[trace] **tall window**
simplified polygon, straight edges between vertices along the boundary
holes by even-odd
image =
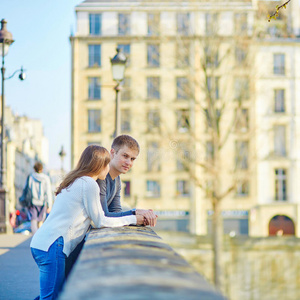
[[[219,77],[215,77],[209,76],[207,78],[207,88],[211,98],[213,99],[211,100],[218,100],[220,96],[219,83]]]
[[[238,108],[240,109],[236,109],[236,123],[235,125],[236,131],[243,132],[247,132],[249,128],[249,113],[248,109],[244,109]]]
[[[160,99],[160,78],[158,77],[148,77],[147,80],[147,95],[148,99]]]
[[[101,110],[88,110],[88,132],[101,132]]]
[[[275,89],[274,92],[274,110],[276,113],[280,113],[285,112],[285,90],[283,89]]]
[[[286,201],[287,199],[287,177],[286,170],[284,169],[275,169],[275,200],[280,201]]]
[[[249,99],[249,79],[246,77],[237,77],[239,78],[235,78],[235,100],[240,101],[246,100]]]
[[[92,35],[101,35],[102,33],[102,15],[100,14],[89,14],[89,34]]]
[[[129,181],[122,181],[125,186],[124,189],[124,196],[126,197],[130,197],[131,195],[131,182]]]
[[[212,161],[214,157],[214,146],[212,141],[207,141],[206,144],[206,158],[208,161]]]
[[[190,14],[188,13],[178,13],[177,16],[177,33],[180,35],[186,36],[189,35],[190,31]]]
[[[185,77],[178,77],[176,78],[177,94],[177,99],[187,99],[191,97],[191,95],[189,95],[190,92],[188,79]]]
[[[121,112],[121,131],[124,132],[130,132],[131,130],[131,124],[130,122],[131,118],[131,114],[130,109],[122,109]]]
[[[160,171],[161,166],[160,165],[160,157],[159,144],[156,142],[152,142],[148,144],[147,155],[147,170],[150,171]]]
[[[208,46],[204,48],[205,52],[206,67],[210,68],[214,67],[217,68],[219,64],[218,49],[214,47],[210,47]]]
[[[244,197],[249,195],[249,181],[247,180],[241,180],[237,182],[236,193],[237,196],[240,197]]]
[[[177,128],[179,132],[186,132],[188,131],[190,127],[189,118],[189,110],[185,109],[182,109],[177,111]]]
[[[236,141],[235,148],[235,158],[236,168],[239,169],[248,169],[248,141]]]
[[[179,68],[184,68],[188,66],[189,66],[190,58],[190,42],[188,41],[181,41],[176,44],[176,66]]]
[[[124,101],[130,100],[131,96],[131,78],[127,77],[126,76],[122,82],[122,88],[121,95],[121,99]]]
[[[160,197],[160,185],[159,181],[149,180],[147,180],[147,191],[146,196],[149,197]]]
[[[239,65],[245,63],[247,56],[247,49],[244,47],[240,46],[236,46],[235,51],[235,60],[237,65]]]
[[[207,132],[209,128],[213,127],[213,123],[214,125],[215,123],[218,128],[219,126],[221,116],[221,112],[220,109],[216,109],[215,111],[210,111],[207,109],[205,109],[206,125],[206,130]]]
[[[286,156],[286,127],[283,125],[275,125],[274,128],[274,154],[280,156]]]
[[[285,54],[274,54],[273,57],[273,70],[274,74],[279,75],[284,75],[285,73]]]
[[[243,35],[247,34],[247,13],[236,13],[234,17],[235,25],[235,33],[238,35]]]
[[[88,94],[88,98],[91,100],[100,100],[101,98],[101,79],[98,77],[90,77],[88,80],[89,87]]]
[[[118,48],[120,48],[125,56],[126,56],[127,60],[126,62],[126,66],[129,66],[130,64],[130,44],[118,44]]]
[[[189,181],[185,180],[177,180],[176,185],[176,192],[177,196],[180,196],[185,197],[190,195],[190,188]]]
[[[157,44],[148,44],[147,49],[147,62],[149,67],[159,67],[160,65],[160,60],[159,45]]]
[[[121,35],[129,35],[131,30],[130,25],[130,14],[122,13],[121,12],[118,16],[118,34]]]
[[[179,146],[178,150],[176,147],[177,167],[177,171],[188,171],[189,169],[189,163],[191,160],[191,151],[189,150],[189,146],[187,143],[181,142],[176,145],[177,146]]]
[[[147,17],[148,23],[148,35],[151,36],[157,36],[159,35],[160,21],[160,14],[158,13],[148,13]]]
[[[89,56],[89,67],[100,67],[101,65],[101,45],[90,45],[88,46]]]
[[[158,130],[160,127],[160,118],[159,111],[157,110],[150,110],[147,115],[147,119],[148,129],[150,132],[154,130]]]
[[[205,16],[205,29],[206,35],[210,36],[213,35],[217,35],[218,31],[218,15],[215,13],[206,13]]]

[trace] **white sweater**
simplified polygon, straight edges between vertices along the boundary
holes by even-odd
[[[94,179],[86,176],[76,179],[72,185],[66,189],[64,189],[57,196],[50,214],[42,226],[38,230],[33,237],[31,242],[30,247],[38,249],[46,252],[56,239],[62,236],[64,240],[64,245],[63,252],[68,256],[83,239],[92,221],[97,228],[106,227],[118,227],[132,224],[136,224],[136,216],[110,217],[105,217],[100,201],[99,196],[100,190],[98,185]]]

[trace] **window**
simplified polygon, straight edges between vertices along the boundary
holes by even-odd
[[[185,180],[177,180],[176,185],[177,189],[176,187],[176,195],[178,196],[182,196],[184,197],[189,196],[190,192],[190,189],[189,182]]]
[[[177,144],[179,146],[178,149],[174,148],[176,149],[177,165],[177,170],[180,171],[188,171],[189,169],[189,163],[191,159],[191,154],[189,148],[189,146],[185,143],[181,142]]]
[[[130,14],[120,13],[118,16],[118,34],[121,35],[129,35],[130,33]]]
[[[237,65],[239,65],[245,63],[247,55],[247,52],[245,48],[241,46],[236,46],[235,51],[235,60]]]
[[[285,112],[285,90],[283,89],[275,89],[274,92],[274,112],[278,113],[282,113]]]
[[[147,62],[149,67],[159,67],[160,65],[160,60],[159,45],[157,44],[149,44],[147,47]]]
[[[207,180],[206,183],[205,190],[207,199],[208,198],[210,198],[214,197],[215,193],[215,187],[214,187],[215,185],[213,180]]]
[[[189,35],[190,29],[190,14],[188,13],[178,13],[177,16],[177,32],[179,35],[183,35],[185,36]]]
[[[208,111],[208,109],[205,109],[206,123],[206,132],[209,128],[213,127],[213,122],[216,123],[217,129],[219,126],[221,115],[221,111],[218,109],[217,109],[213,112]]]
[[[215,13],[206,13],[205,16],[205,29],[206,35],[210,36],[211,35],[216,35],[218,31],[218,15]]]
[[[147,191],[146,196],[149,197],[160,197],[160,183],[157,181],[147,180]]]
[[[206,158],[208,161],[212,161],[214,158],[214,146],[212,141],[207,141],[206,144]]]
[[[248,141],[236,141],[235,148],[235,157],[236,169],[248,169]]]
[[[147,116],[148,131],[158,130],[160,127],[160,118],[159,111],[157,110],[150,110],[147,115]]]
[[[280,156],[286,156],[286,127],[282,125],[275,125],[274,128],[274,154]]]
[[[178,131],[183,133],[188,131],[190,127],[189,120],[189,110],[185,109],[182,109],[177,111],[177,127]]]
[[[88,110],[88,132],[101,132],[101,110]]]
[[[124,132],[130,132],[131,130],[131,126],[130,122],[131,118],[131,113],[129,109],[122,109],[121,112],[121,131]]]
[[[243,181],[238,181],[237,183],[236,192],[236,196],[240,197],[244,197],[249,195],[249,181],[245,180],[241,180]]]
[[[157,36],[159,35],[160,21],[160,14],[158,13],[148,13],[147,20],[148,18],[148,35],[151,36]]]
[[[208,76],[207,79],[207,89],[209,93],[210,98],[211,96],[212,101],[217,100],[218,100],[220,96],[219,89],[219,77],[214,77]]]
[[[130,197],[131,195],[131,182],[129,181],[123,181],[124,186],[125,184],[124,191],[124,197]]]
[[[187,78],[185,77],[178,77],[176,78],[177,94],[177,99],[186,99],[190,98],[191,95],[189,95],[190,92],[189,87],[189,83]]]
[[[117,48],[118,46],[119,50],[120,48],[121,50],[126,57],[127,58],[126,65],[127,66],[131,65],[130,64],[130,44],[118,44]]]
[[[176,48],[176,66],[179,68],[184,68],[188,66],[189,66],[190,56],[190,42],[188,41],[181,41],[177,43]]]
[[[89,34],[92,35],[101,35],[102,33],[102,15],[100,14],[89,14]]]
[[[159,144],[156,142],[152,142],[148,144],[147,155],[147,170],[150,171],[160,171],[160,157]]]
[[[273,57],[274,66],[273,67],[274,74],[279,75],[285,75],[285,54],[274,54]]]
[[[131,78],[125,77],[121,84],[122,85],[121,96],[121,100],[124,101],[130,100],[131,96]]]
[[[275,200],[278,201],[286,201],[287,199],[287,179],[286,170],[284,169],[275,169]]]
[[[235,25],[235,33],[238,35],[243,35],[247,34],[247,14],[245,13],[236,13],[234,17]]]
[[[238,77],[240,78],[235,78],[235,100],[239,101],[243,101],[244,100],[249,99],[249,79],[246,77]]]
[[[249,113],[248,109],[244,109],[238,108],[240,109],[236,109],[236,126],[235,124],[236,131],[243,132],[247,132],[249,128]]]
[[[211,68],[213,67],[217,68],[219,64],[218,51],[218,49],[217,48],[209,47],[205,47],[205,54],[206,66],[207,68]]]
[[[89,89],[88,90],[88,98],[91,100],[100,100],[101,98],[101,79],[98,77],[92,77],[88,78]]]
[[[160,99],[160,78],[158,77],[148,77],[147,80],[147,97],[150,99]]]
[[[88,46],[89,56],[89,67],[100,67],[101,65],[101,45],[90,45]]]

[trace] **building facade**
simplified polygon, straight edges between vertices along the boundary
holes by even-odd
[[[300,112],[298,103],[300,79],[296,64],[300,58],[299,45],[299,5],[295,2],[288,7],[287,14],[278,20],[267,23],[267,16],[274,3],[262,1],[245,1],[217,3],[210,1],[105,1],[87,0],[76,6],[77,30],[71,38],[72,54],[72,167],[76,163],[83,149],[90,144],[100,144],[110,149],[115,123],[115,84],[112,79],[110,59],[115,55],[116,48],[121,48],[127,57],[125,76],[121,92],[121,132],[135,137],[140,142],[141,152],[133,169],[122,177],[124,188],[124,203],[132,206],[155,209],[159,217],[158,229],[186,231],[202,235],[211,233],[212,200],[217,193],[221,206],[225,233],[258,236],[286,233],[300,235],[297,192],[297,183],[299,179],[299,120]]]

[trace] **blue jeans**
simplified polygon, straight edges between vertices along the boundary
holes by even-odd
[[[31,248],[32,255],[39,268],[40,274],[40,300],[46,299],[48,300],[52,299],[56,299],[63,285],[65,278],[65,264],[66,256],[63,252],[63,248],[64,244],[63,237],[60,237],[52,244],[47,252],[37,249]]]

